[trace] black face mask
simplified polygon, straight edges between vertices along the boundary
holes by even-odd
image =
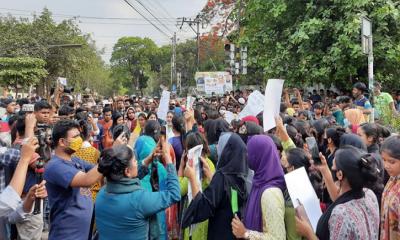
[[[334,169],[331,170],[333,181],[336,182],[340,180],[338,179],[336,173],[339,171],[337,170],[332,170]]]

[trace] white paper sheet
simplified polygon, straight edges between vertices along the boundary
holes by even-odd
[[[291,172],[285,175],[285,179],[288,191],[293,203],[294,207],[295,208],[299,206],[298,199],[304,207],[306,213],[315,232],[319,218],[321,217],[322,213],[319,202],[319,200],[312,186],[308,176],[304,167],[302,167]]]
[[[264,104],[263,121],[264,131],[268,131],[276,126],[275,119],[275,117],[279,115],[280,110],[281,98],[284,81],[285,80],[277,79],[269,79],[266,88],[265,93]]]
[[[67,86],[67,79],[62,77],[58,77],[58,81],[61,85],[66,86]]]
[[[249,95],[248,100],[246,105],[240,113],[239,112],[238,118],[241,119],[247,116],[256,116],[261,112],[263,111],[264,107],[264,96],[260,91],[256,90]]]
[[[160,102],[157,113],[158,118],[166,121],[167,113],[169,109],[170,93],[169,91],[163,90],[162,95],[160,101]]]
[[[188,156],[187,154],[188,160],[193,160],[193,166],[195,170],[197,183],[200,190],[201,191],[202,191],[201,184],[201,171],[202,171],[200,163],[200,159],[203,147],[203,145],[198,145],[188,150]],[[192,190],[190,184],[188,184],[188,196],[189,204],[192,200]]]

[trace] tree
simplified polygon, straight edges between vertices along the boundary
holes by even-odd
[[[0,56],[7,57],[33,57],[45,60],[45,68],[49,74],[43,80],[38,82],[37,87],[39,95],[48,97],[50,90],[55,84],[57,77],[62,76],[68,78],[68,84],[79,90],[90,85],[97,91],[104,89],[101,84],[89,84],[89,79],[93,79],[90,74],[102,73],[96,76],[101,76],[101,80],[111,82],[109,76],[109,71],[100,57],[100,53],[95,46],[95,42],[91,40],[90,36],[83,34],[73,19],[65,20],[58,24],[54,22],[50,11],[46,9],[38,16],[34,16],[32,21],[25,18],[17,19],[11,16],[4,17],[0,17],[0,30],[2,33],[0,36]],[[79,44],[82,46],[78,49],[74,48],[52,47],[52,45],[64,45],[66,44]],[[99,70],[96,73],[93,69]]]
[[[136,91],[140,90],[143,95],[143,89],[147,87],[148,76],[153,69],[156,68],[155,60],[158,54],[158,47],[150,38],[130,37],[124,37],[119,39],[117,43],[114,46],[111,59],[111,63],[112,75],[116,80],[121,82],[123,87],[130,89],[136,89]]]
[[[311,1],[272,0],[268,1],[258,0],[247,0],[245,11],[241,25],[243,31],[240,35],[239,42],[249,46],[249,67],[263,73],[265,78],[281,77],[293,84],[316,83],[333,84],[343,87],[350,86],[351,82],[367,79],[367,59],[362,53],[360,43],[360,18],[364,15],[372,19],[374,39],[375,75],[377,80],[390,84],[395,84],[400,73],[398,66],[400,62],[400,40],[399,21],[400,14],[398,1],[371,0]]]
[[[36,84],[39,80],[43,78],[47,75],[47,71],[44,69],[45,65],[45,61],[41,59],[37,58],[24,57],[10,58],[0,57],[0,82],[3,87],[8,87],[13,86],[16,90],[16,96],[18,93],[18,88],[25,88],[32,85]]]

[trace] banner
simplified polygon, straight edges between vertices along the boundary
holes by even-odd
[[[195,77],[197,89],[197,91],[210,95],[213,93],[221,95],[228,91],[230,91],[229,92],[233,90],[232,80],[232,76],[227,72],[196,72]]]

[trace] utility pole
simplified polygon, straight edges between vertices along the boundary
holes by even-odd
[[[374,73],[373,64],[374,66],[373,47],[372,26],[372,21],[366,17],[362,17],[361,20],[361,31],[362,49],[364,54],[368,55],[368,77],[369,99],[372,106],[372,111],[370,115],[370,122],[374,123],[374,102],[373,91],[374,77]]]
[[[182,19],[180,29],[182,29],[184,23],[187,23],[192,30],[193,30],[196,35],[197,41],[197,69],[199,69],[200,63],[200,26],[201,20],[199,15],[194,19],[188,19],[184,17]],[[193,28],[193,25],[196,25],[196,29]]]
[[[172,40],[172,49],[171,66],[171,79],[170,84],[172,90],[173,83],[175,79],[176,81],[176,33],[175,31]]]

